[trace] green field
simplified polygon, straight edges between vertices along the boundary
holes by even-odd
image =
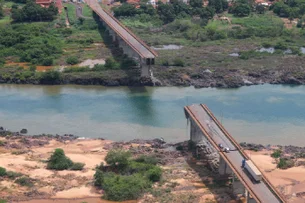
[[[76,14],[76,7],[73,5],[68,3],[64,3],[63,6],[66,7],[67,7],[68,15],[70,23],[72,24],[76,23],[77,19]]]
[[[82,12],[83,16],[88,17],[92,17],[92,11],[88,5],[86,3],[83,7],[83,14]]]
[[[3,26],[10,23],[11,21],[11,20],[9,16],[6,16],[1,19],[0,20],[0,26]]]

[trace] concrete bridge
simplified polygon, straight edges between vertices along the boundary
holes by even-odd
[[[246,198],[246,202],[251,203],[282,203],[287,202],[263,174],[262,171],[262,180],[258,183],[254,183],[241,167],[242,159],[250,159],[248,155],[243,150],[239,144],[235,140],[224,128],[208,108],[208,107],[202,104],[200,105],[193,105],[184,107],[186,117],[190,126],[189,132],[190,134],[190,139],[197,144],[197,147],[203,146],[205,153],[208,153],[211,157],[218,158],[218,165],[216,165],[217,169],[220,175],[232,176],[233,180],[232,187],[234,194],[241,194]],[[219,143],[230,149],[229,153],[225,152],[219,148]],[[212,161],[210,165],[215,165]],[[238,179],[234,179],[236,175]]]
[[[157,57],[157,53],[154,51],[141,40],[114,17],[106,10],[101,7],[96,0],[85,0],[89,6],[100,18],[112,38],[113,42],[118,43],[123,50],[124,54],[125,54],[137,61],[140,66],[141,70],[141,76],[149,77],[153,75],[151,69],[155,62],[155,57]]]

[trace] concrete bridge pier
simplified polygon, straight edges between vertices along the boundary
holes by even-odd
[[[224,159],[220,156],[219,161],[219,168],[218,170],[220,175],[230,175],[234,172],[232,170],[228,165]]]
[[[245,190],[245,194],[246,200],[247,203],[257,203],[257,202],[250,194],[248,190]]]
[[[101,20],[102,22],[111,37],[113,42],[118,44],[119,47],[122,48],[124,54],[136,61],[139,64],[141,72],[141,77],[152,77],[152,73],[151,66],[154,65],[154,58],[144,58],[142,57],[133,49],[119,36],[118,36],[116,32],[111,29],[106,23],[105,24],[101,18]]]

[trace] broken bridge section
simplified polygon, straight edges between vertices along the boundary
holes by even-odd
[[[141,77],[152,77],[152,72],[151,68],[155,63],[155,58],[157,57],[157,53],[154,51],[128,29],[106,10],[101,7],[96,0],[85,0],[91,9],[98,15],[111,36],[113,41],[119,44],[119,47],[123,49],[124,54],[137,61],[140,66],[141,70]]]
[[[246,159],[250,159],[233,137],[228,133],[208,108],[207,106],[198,104],[184,107],[185,114],[188,123],[190,140],[196,144],[196,150],[202,151],[205,156],[211,157],[209,163],[210,167],[221,175],[233,176],[233,193],[237,194],[238,193],[243,195],[246,199],[248,203],[253,203],[257,202],[262,203],[282,203],[286,202],[285,200],[263,174],[262,180],[258,183],[254,182],[250,178],[241,167],[242,160]],[[225,153],[224,148],[230,149]]]

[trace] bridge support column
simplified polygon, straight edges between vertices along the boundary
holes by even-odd
[[[204,141],[205,141],[204,136],[201,130],[192,119],[188,119],[190,120],[190,140],[196,143],[198,143]]]
[[[240,196],[244,197],[245,195],[246,189],[244,185],[238,180],[236,180],[236,178],[234,174],[233,175],[232,190],[233,195],[236,196]]]
[[[245,193],[246,198],[246,202],[249,203],[257,203],[256,200],[251,197],[249,192],[246,190],[246,195]]]
[[[222,175],[228,175],[232,174],[233,171],[231,169],[222,157],[220,157],[219,162],[219,174]]]

